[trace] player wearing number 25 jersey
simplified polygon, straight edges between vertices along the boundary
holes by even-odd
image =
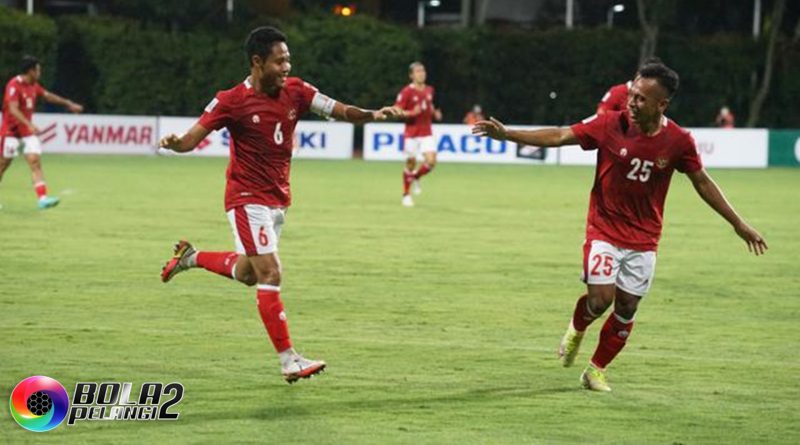
[[[583,274],[588,293],[578,298],[571,321],[559,347],[559,355],[564,366],[571,366],[576,358],[580,344],[588,326],[614,303],[614,309],[602,328],[597,348],[580,379],[585,388],[600,391],[611,391],[606,379],[606,367],[624,347],[634,325],[633,318],[639,302],[649,290],[654,275],[657,245],[662,231],[663,209],[672,175],[676,171],[686,174],[703,200],[729,222],[738,234],[757,255],[764,253],[768,246],[761,235],[739,216],[704,169],[691,135],[663,114],[679,84],[678,74],[659,62],[643,65],[631,86],[625,110],[600,113],[570,127],[538,130],[510,130],[494,119],[476,123],[473,133],[535,146],[560,146],[578,144],[585,150],[598,149],[595,181],[591,192],[584,247]]]
[[[327,366],[324,361],[306,359],[294,350],[290,339],[286,315],[281,297],[281,265],[278,255],[278,243],[291,199],[289,180],[294,132],[298,119],[309,110],[321,116],[358,123],[400,116],[394,108],[386,107],[376,111],[366,110],[331,99],[300,79],[288,76],[291,69],[291,61],[286,36],[273,27],[260,27],[250,32],[245,47],[250,64],[250,75],[234,88],[218,93],[208,105],[197,123],[184,136],[169,135],[160,140],[160,146],[178,152],[192,151],[212,130],[227,128],[231,134],[230,152],[225,199],[225,208],[233,233],[236,250],[219,252],[197,251],[188,241],[178,241],[173,256],[162,269],[161,281],[168,282],[179,272],[198,267],[257,288],[256,299],[260,316],[279,358],[283,376],[290,383],[319,373]]]

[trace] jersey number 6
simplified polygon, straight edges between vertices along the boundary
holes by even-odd
[[[275,128],[274,136],[274,140],[277,145],[281,145],[282,144],[284,139],[283,135],[281,131],[281,122],[278,122]]]

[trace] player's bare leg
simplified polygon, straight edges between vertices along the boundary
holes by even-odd
[[[2,152],[0,152],[0,183],[2,180],[3,175],[6,170],[7,170],[11,163],[13,159],[14,158],[6,158],[2,156]],[[0,204],[0,209],[2,209],[2,204]],[[2,147],[0,147],[1,151]]]
[[[41,156],[35,153],[25,154],[24,156],[30,168],[32,177],[32,183],[38,199],[38,205],[40,209],[46,209],[57,206],[60,201],[57,197],[51,197],[47,195],[47,189],[41,165]]]
[[[263,323],[279,357],[283,375],[288,383],[293,383],[302,378],[308,378],[323,371],[326,366],[326,362],[306,359],[296,352],[292,345],[289,335],[287,319],[280,296],[281,266],[277,253],[261,254],[248,257],[257,278],[257,299],[258,309]]]
[[[614,300],[616,286],[614,284],[602,285],[590,285],[587,285],[587,294],[580,297],[576,303],[573,316],[563,337],[560,344],[558,353],[561,362],[564,367],[568,367],[573,364],[577,355],[587,327],[596,319],[604,313]]]
[[[581,377],[581,381],[586,388],[599,391],[612,391],[606,380],[606,368],[624,347],[634,325],[634,317],[641,297],[635,296],[617,288],[615,292],[614,310],[604,323],[596,350],[588,366]]]
[[[410,188],[415,179],[416,156],[408,156],[406,160],[405,168],[403,174],[403,192],[402,205],[406,207],[412,207],[414,204],[410,194]]]
[[[3,176],[5,172],[11,164],[13,160],[13,158],[7,158],[0,156],[0,181],[2,181]]]

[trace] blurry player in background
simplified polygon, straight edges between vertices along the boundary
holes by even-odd
[[[597,107],[597,114],[602,114],[608,111],[621,111],[626,110],[629,91],[633,82],[639,75],[638,69],[634,76],[634,80],[630,80],[624,83],[613,86],[605,93]],[[662,63],[661,59],[657,57],[646,58],[642,66],[655,63]]]
[[[296,77],[289,77],[291,64],[286,35],[273,27],[259,27],[249,34],[245,47],[250,66],[249,76],[241,83],[231,89],[219,92],[206,107],[198,122],[183,136],[169,135],[160,140],[160,146],[178,152],[189,152],[212,131],[226,127],[231,134],[230,155],[225,196],[225,209],[233,232],[236,252],[215,252],[197,251],[188,241],[181,241],[176,245],[173,258],[163,267],[162,281],[167,282],[177,274],[190,268],[199,267],[257,288],[257,305],[263,323],[278,354],[284,378],[290,383],[317,374],[325,368],[326,362],[306,359],[295,351],[290,340],[287,321],[280,295],[282,268],[277,252],[281,231],[291,199],[289,181],[295,127],[299,118],[309,110],[323,117],[359,123],[399,116],[394,108],[386,107],[376,111],[366,110],[338,102],[320,93],[316,88]]]
[[[401,90],[397,97],[395,105],[405,119],[404,140],[404,152],[406,156],[406,163],[403,175],[403,193],[402,204],[407,207],[415,205],[409,193],[412,186],[415,195],[421,193],[419,182],[421,178],[432,171],[436,164],[436,146],[432,133],[432,119],[440,121],[442,117],[441,110],[434,108],[434,88],[425,84],[427,75],[424,65],[419,62],[413,62],[409,67],[409,76],[412,82]],[[415,164],[420,153],[424,156],[424,163],[417,170]]]
[[[47,188],[41,166],[42,147],[38,136],[39,130],[31,121],[38,97],[42,97],[48,102],[65,107],[69,112],[78,113],[84,111],[82,106],[48,91],[39,84],[43,67],[37,58],[30,56],[23,56],[19,75],[13,77],[6,85],[3,103],[3,111],[2,126],[0,130],[2,153],[0,157],[0,180],[8,167],[19,152],[23,152],[32,174],[33,187],[38,198],[38,208],[45,209],[56,206],[59,202],[59,198],[47,196]]]
[[[599,149],[594,185],[591,191],[583,259],[583,278],[587,285],[587,293],[577,300],[573,317],[558,349],[563,366],[572,366],[587,327],[614,302],[614,310],[603,326],[595,353],[581,377],[582,385],[591,390],[610,391],[606,376],[606,367],[624,347],[634,325],[634,315],[640,301],[648,292],[654,276],[657,245],[661,235],[663,208],[672,175],[675,170],[686,174],[702,199],[728,222],[756,255],[762,254],[768,249],[764,238],[738,215],[703,167],[692,136],[663,114],[678,87],[678,74],[659,62],[642,66],[638,78],[632,84],[626,110],[594,115],[570,127],[528,131],[507,129],[496,119],[477,123],[472,133],[533,146],[553,147],[578,144],[585,150]]]

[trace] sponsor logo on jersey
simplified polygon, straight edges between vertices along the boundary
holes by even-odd
[[[626,157],[628,153],[628,152],[627,148],[624,147],[620,149],[620,156],[622,157]]]
[[[259,115],[256,114],[252,116],[252,122],[256,124],[260,123],[260,119]]]

